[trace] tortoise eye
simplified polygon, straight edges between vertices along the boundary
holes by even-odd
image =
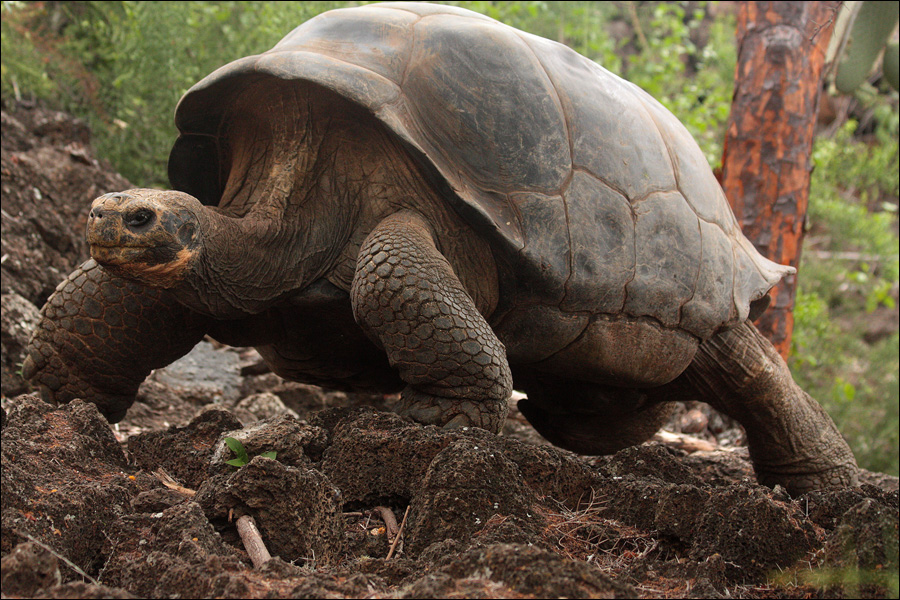
[[[154,213],[147,209],[140,209],[125,218],[125,223],[130,227],[141,227],[150,223],[154,217]]]

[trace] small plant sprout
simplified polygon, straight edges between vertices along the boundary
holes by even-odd
[[[232,459],[225,462],[228,464],[238,469],[249,462],[250,458],[242,443],[238,440],[232,437],[226,437],[224,440],[229,449],[233,451],[236,456]],[[277,451],[270,451],[259,454],[260,456],[272,459],[276,459]]]

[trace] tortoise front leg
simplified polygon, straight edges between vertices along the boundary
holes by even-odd
[[[448,427],[475,426],[496,432],[502,427],[508,410],[507,401],[512,389],[512,381],[504,347],[478,310],[449,263],[437,249],[430,226],[414,212],[401,212],[385,219],[368,236],[361,247],[351,291],[351,299],[355,319],[374,342],[385,350],[390,363],[406,383],[397,411],[418,421]]]
[[[94,403],[112,424],[120,421],[134,401],[139,385],[153,369],[165,366],[187,353],[202,339],[209,320],[182,307],[164,290],[151,288],[110,275],[92,259],[82,264],[61,283],[41,310],[41,319],[29,343],[22,375],[40,388],[45,401],[66,402],[78,398]]]
[[[736,328],[721,333],[701,344],[697,356],[681,378],[700,391],[703,400],[722,412],[738,420],[746,430],[750,454],[760,483],[770,486],[781,483],[793,496],[815,489],[857,485],[858,469],[852,452],[829,416],[819,404],[795,383],[784,360],[750,322],[746,321]]]

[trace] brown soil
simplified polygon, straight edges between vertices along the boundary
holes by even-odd
[[[34,107],[20,107],[2,114],[2,343],[2,593],[4,597],[459,597],[746,597],[889,597],[895,593],[898,562],[898,480],[865,472],[862,487],[806,494],[798,499],[756,484],[738,426],[702,405],[680,406],[660,439],[601,458],[582,457],[547,445],[513,408],[502,436],[475,429],[446,431],[413,423],[387,411],[396,398],[349,395],[283,381],[267,371],[254,350],[224,348],[206,341],[184,359],[152,375],[140,390],[138,402],[123,422],[111,428],[94,406],[78,401],[56,408],[41,402],[16,373],[39,307],[66,273],[87,256],[82,234],[86,210],[92,197],[131,186],[92,156],[87,127],[66,115]],[[273,558],[254,568],[237,532],[235,520],[252,515]],[[231,467],[225,436],[241,439],[252,460],[241,468]],[[393,520],[403,528],[394,545]],[[258,455],[277,451],[275,460]]]

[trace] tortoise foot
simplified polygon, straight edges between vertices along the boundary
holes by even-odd
[[[778,484],[787,490],[790,495],[795,498],[810,491],[846,487],[854,487],[859,485],[858,478],[858,469],[855,463],[835,465],[815,471],[802,471],[796,467],[785,466],[776,470],[770,466],[755,465],[758,483],[773,488]]]
[[[746,321],[739,326],[720,333],[701,344],[693,363],[685,372],[682,381],[676,380],[675,385],[686,383],[700,393],[700,397],[722,412],[738,420],[746,430],[750,454],[759,482],[770,487],[780,483],[793,497],[812,490],[858,485],[858,469],[852,451],[825,410],[795,383],[786,364],[769,341],[762,336],[750,322]]]
[[[64,404],[76,399],[94,403],[110,423],[116,423],[122,420],[135,399],[135,393],[106,393],[90,383],[69,367],[53,352],[49,357],[34,351],[31,355],[27,356],[23,364],[23,375],[39,388],[42,400],[53,405]],[[46,350],[47,346],[39,346],[42,350]]]
[[[399,403],[394,407],[394,411],[402,416],[407,416],[420,423],[436,425],[448,429],[464,427],[478,427],[496,434],[500,431],[505,421],[508,411],[507,401],[491,400],[493,399],[476,401],[463,398],[449,398],[436,396],[408,388],[402,394]]]

